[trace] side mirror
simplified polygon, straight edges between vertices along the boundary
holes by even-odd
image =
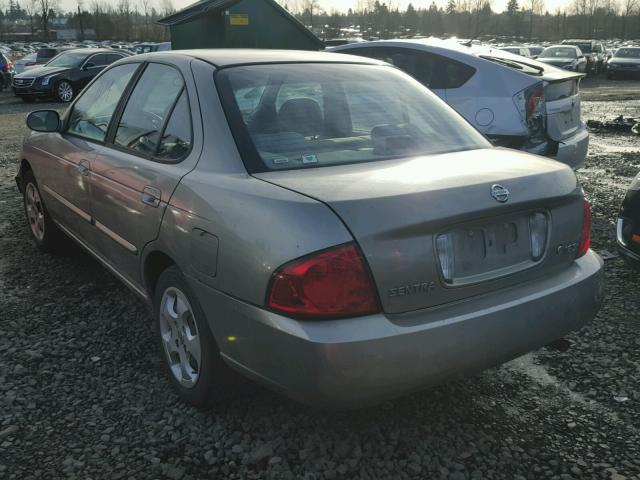
[[[87,62],[83,67],[82,70],[87,70],[95,66],[95,63],[91,62]]]
[[[57,132],[60,128],[60,118],[58,112],[51,110],[41,110],[32,112],[27,116],[26,123],[29,129],[39,132]]]

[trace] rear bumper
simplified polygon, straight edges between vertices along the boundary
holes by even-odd
[[[585,124],[582,121],[580,128],[574,135],[559,142],[557,153],[550,157],[568,165],[573,169],[576,170],[583,167],[585,163],[587,155],[589,142],[589,133]]]
[[[325,321],[298,321],[277,315],[210,289],[197,281],[192,282],[225,360],[239,371],[300,401],[317,406],[335,408],[359,408],[505,362],[537,348],[581,327],[594,318],[603,299],[604,279],[601,258],[591,251],[567,269],[544,279],[450,305],[393,316],[381,314],[352,319]]]
[[[623,217],[619,217],[617,222],[616,231],[616,236],[618,249],[622,257],[628,264],[637,269],[640,269],[640,255],[638,252],[640,249],[640,245],[634,244],[629,241],[627,235],[623,234],[626,226],[631,226],[633,229],[633,223],[628,219]],[[625,235],[628,239],[625,240]]]

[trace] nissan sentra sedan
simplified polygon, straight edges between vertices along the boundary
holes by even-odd
[[[399,70],[380,61],[332,53],[246,50],[203,50],[146,54],[121,60],[107,69],[87,87],[60,118],[55,111],[36,111],[27,118],[32,132],[24,143],[18,180],[33,241],[46,252],[73,238],[119,279],[152,306],[157,342],[170,382],[183,400],[201,408],[230,392],[234,370],[303,402],[324,407],[353,408],[375,403],[501,363],[549,343],[593,320],[603,296],[602,260],[590,248],[590,208],[573,171],[564,164],[525,153],[495,147],[432,92]]]

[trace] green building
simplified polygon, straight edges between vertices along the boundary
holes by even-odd
[[[173,49],[214,48],[250,48],[318,50],[324,47],[323,42],[287,11],[273,0],[202,0],[173,14],[157,22],[170,28]]]

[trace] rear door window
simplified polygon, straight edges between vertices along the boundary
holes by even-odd
[[[179,71],[172,67],[165,65],[152,63],[146,68],[128,100],[118,125],[114,142],[118,146],[130,150],[142,156],[153,156],[157,151],[165,124],[184,88],[184,81]]]
[[[93,64],[94,67],[103,67],[113,62],[108,61],[109,56],[106,54],[97,54],[92,56],[88,59],[86,63],[89,64]]]
[[[192,129],[191,116],[186,91],[183,90],[164,131],[162,135],[159,149],[156,158],[169,161],[175,161],[181,159],[189,152],[192,141]]]
[[[474,68],[457,61],[425,51],[406,48],[383,47],[357,48],[351,50],[355,53],[364,50],[362,56],[378,59],[392,64],[413,77],[421,83],[431,89],[459,88],[471,78],[475,72]]]
[[[106,72],[84,91],[73,107],[69,120],[67,132],[74,135],[100,142],[104,141],[113,115],[127,86],[140,65],[136,63],[117,66]]]

